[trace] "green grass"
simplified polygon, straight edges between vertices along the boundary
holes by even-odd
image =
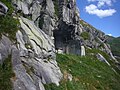
[[[110,56],[106,53],[98,49],[90,49],[86,48],[86,52],[88,56],[90,54],[92,53],[96,54],[95,55],[99,53],[107,60],[110,60]]]
[[[90,56],[82,57],[74,55],[58,54],[57,56],[57,60],[59,67],[60,65],[61,70],[64,75],[64,77],[62,81],[60,82],[60,86],[57,87],[57,86],[53,84],[45,85],[46,90],[119,90],[120,88],[120,76],[118,74],[114,73],[114,71],[105,63],[101,62],[98,60]],[[70,81],[66,78],[65,77],[66,73],[68,73],[72,74],[73,78],[73,79],[74,80]]]
[[[8,6],[9,9],[8,13],[4,16],[0,16],[0,36],[2,36],[2,34],[7,35],[11,40],[15,40],[16,38],[16,33],[18,30],[19,21],[13,18],[12,16],[13,8],[11,4],[10,0],[2,0],[3,3]]]
[[[12,69],[11,56],[10,54],[8,57],[9,58],[6,58],[4,62],[2,63],[4,64],[0,64],[0,90],[12,90],[12,83],[10,79],[13,77],[15,77],[15,75]]]
[[[108,43],[110,44],[113,55],[118,56],[120,57],[120,37],[116,37],[118,38],[108,36]]]
[[[17,24],[19,23],[18,20],[15,19],[11,16],[7,15],[5,16],[1,16],[0,19],[0,32],[1,36],[3,34],[7,35],[5,34],[8,34],[8,37],[11,39],[15,39],[16,35],[17,30],[18,32],[18,28]]]
[[[100,53],[110,64],[113,68],[115,71],[116,69],[116,72],[120,74],[120,70],[116,67],[116,64],[114,60],[112,59],[111,58],[108,54],[98,49],[89,49],[87,48],[86,50],[87,56],[90,56],[91,53],[95,54],[93,55],[96,60],[96,57],[97,59],[96,54]]]
[[[111,50],[114,56],[119,56],[115,58],[117,59],[117,60],[120,64],[120,57],[119,59],[120,55],[120,37],[114,38],[116,37],[108,36],[106,37],[108,38],[107,43],[109,43],[110,44]],[[115,67],[115,69],[120,75],[120,70],[117,70],[119,69]],[[114,65],[116,64],[111,64]]]

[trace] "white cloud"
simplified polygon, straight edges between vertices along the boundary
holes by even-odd
[[[97,2],[97,5],[96,3],[92,4],[89,5],[85,7],[86,12],[93,15],[96,15],[101,18],[109,16],[112,16],[115,12],[116,14],[116,10],[114,9],[110,9],[110,5],[111,7],[113,3],[114,2],[117,0],[86,0],[91,3],[93,2]],[[109,9],[103,9],[104,7],[102,6],[107,6]],[[102,9],[102,7],[103,7],[103,8]]]
[[[108,36],[112,36],[112,34],[108,34]]]
[[[90,5],[85,7],[86,12],[93,15],[96,15],[101,18],[109,16],[111,16],[117,11],[114,9],[105,9],[107,10],[98,9],[98,7],[96,5],[92,4]]]
[[[85,7],[86,11],[87,12],[92,11],[98,8],[97,7],[97,6],[93,4],[90,5]]]
[[[97,6],[100,7],[106,5],[111,6],[114,1],[115,3],[115,0],[88,0],[88,2],[97,2]]]

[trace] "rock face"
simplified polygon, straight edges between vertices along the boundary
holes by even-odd
[[[23,0],[21,1],[19,0],[13,0],[13,2],[17,10],[16,9],[17,13],[21,13],[26,17],[28,17],[32,19],[35,23],[37,27],[41,28],[44,32],[52,37],[53,35],[53,28],[54,30],[56,20],[54,19],[56,18],[54,13],[55,13],[53,1],[51,0],[25,0],[27,1]]]
[[[115,58],[113,57],[111,51],[109,47],[106,43],[106,37],[104,33],[98,30],[97,30],[93,27],[84,21],[79,18],[79,11],[77,7],[76,6],[76,0],[68,0],[70,1],[63,0],[59,0],[59,7],[58,11],[59,9],[58,22],[58,28],[55,29],[53,33],[54,34],[55,42],[56,49],[59,50],[59,49],[66,53],[70,54],[85,55],[85,48],[83,51],[83,47],[88,48],[93,48],[98,49],[107,53],[111,56],[112,60],[113,59]],[[84,54],[83,52],[84,50]]]
[[[5,37],[7,36],[2,35],[2,37],[0,41],[0,63],[3,63],[4,59],[11,53],[11,48],[10,48],[12,44],[12,43],[9,38]]]
[[[12,56],[12,60],[13,70],[15,74],[14,80],[12,80],[14,90],[45,90],[44,85],[45,84],[53,83],[57,85],[58,86],[60,81],[62,77],[62,74],[59,67],[58,66],[56,60],[55,48],[53,40],[51,39],[52,37],[52,31],[50,32],[48,32],[53,29],[52,25],[53,27],[54,25],[54,19],[52,19],[54,12],[54,6],[52,0],[47,1],[49,0],[44,1],[40,0],[13,0],[13,4],[15,9],[14,17],[19,19],[20,25],[19,24],[20,29],[16,34],[16,43],[8,38],[6,34],[6,36],[2,35],[2,37],[0,41],[0,63],[4,62],[4,60],[10,53]],[[42,16],[45,23],[44,22],[44,28],[42,31],[39,26],[39,25],[41,17]],[[44,14],[41,13],[44,5],[42,4],[45,4],[46,6],[45,11],[47,12]],[[15,14],[20,14],[18,18]],[[47,31],[49,27],[51,27],[50,30]],[[45,25],[46,25],[49,24],[49,25],[47,28]],[[49,18],[50,16],[51,18],[51,19]],[[47,5],[46,4],[44,3],[47,3]],[[49,22],[47,21],[50,20]]]
[[[76,1],[74,0],[69,0],[67,3],[66,0],[59,0],[59,18],[58,23],[59,21],[58,25],[58,29],[54,30],[55,43],[56,49],[62,49],[63,51],[64,52],[69,54],[70,53],[74,54],[81,55],[81,42],[77,35],[75,34],[80,34],[81,32],[81,28],[79,22],[79,12],[77,8],[76,7]]]
[[[8,7],[4,4],[1,2],[0,3],[0,15],[5,15],[7,13],[8,9]]]
[[[17,32],[16,37],[17,37],[18,45],[17,43],[18,51],[14,46],[13,53],[13,59],[12,59],[14,64],[13,65],[17,80],[14,83],[14,88],[15,90],[19,90],[20,87],[20,90],[44,90],[44,88],[43,84],[56,83],[54,84],[59,85],[59,82],[62,76],[62,75],[58,66],[55,60],[55,52],[54,45],[47,35],[41,30],[34,25],[34,22],[22,17],[20,18],[19,18],[21,26],[21,30]],[[16,61],[17,58],[18,64]],[[16,86],[17,84],[17,88]]]
[[[59,83],[62,77],[62,74],[59,67],[58,66],[56,60],[56,52],[61,53],[74,54],[84,56],[86,55],[86,49],[94,49],[92,48],[98,49],[110,55],[113,60],[114,58],[109,47],[110,46],[106,44],[106,37],[104,33],[95,29],[84,21],[80,19],[79,15],[79,11],[77,7],[76,6],[76,0],[12,0],[12,2],[11,2],[14,7],[14,18],[18,18],[18,19],[20,23],[18,32],[16,34],[16,43],[6,36],[8,35],[2,35],[2,37],[0,41],[0,63],[4,62],[4,60],[10,53],[12,56],[12,60],[13,70],[15,74],[15,80],[12,80],[14,90],[45,90],[44,85],[45,84],[53,83],[57,85],[59,85]],[[5,12],[6,13],[8,9],[5,5],[0,2],[0,5]],[[98,54],[98,59],[105,61],[105,59],[102,55]],[[72,80],[72,78],[70,75],[70,80]]]

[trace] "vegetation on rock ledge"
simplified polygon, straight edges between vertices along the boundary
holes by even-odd
[[[88,40],[90,37],[89,33],[87,32],[82,32],[80,36],[83,37],[84,40]]]
[[[15,40],[16,34],[17,30],[18,32],[18,27],[19,21],[18,20],[13,18],[12,14],[13,10],[13,8],[9,0],[2,0],[2,1],[6,6],[7,4],[7,6],[9,9],[8,13],[6,13],[8,14],[4,16],[0,16],[0,36],[3,34],[7,35],[10,39]]]

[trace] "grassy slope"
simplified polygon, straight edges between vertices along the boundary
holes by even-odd
[[[72,55],[64,55],[58,54],[57,57],[57,61],[64,75],[64,77],[62,81],[61,80],[60,85],[58,88],[57,86],[53,84],[47,85],[45,85],[46,89],[47,90],[119,90],[120,88],[120,77],[114,73],[114,72],[108,65],[104,63],[99,61],[100,60],[95,60],[95,58],[89,57],[83,57]],[[73,78],[72,82],[71,80],[70,82],[66,77],[67,73],[72,74]]]
[[[118,56],[116,58],[120,64],[120,37],[114,38],[116,37],[108,36],[107,35],[108,39],[107,42],[110,44],[111,50],[114,56]]]
[[[120,37],[116,38],[108,36],[108,43],[110,44],[111,48],[112,51],[115,56],[119,56],[120,58]]]

